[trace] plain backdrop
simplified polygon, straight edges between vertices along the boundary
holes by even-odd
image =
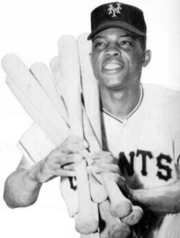
[[[3,188],[5,179],[11,172],[15,170],[21,158],[21,154],[16,145],[21,136],[30,126],[33,123],[31,119],[18,102],[5,83],[5,73],[0,67],[0,222],[1,226],[0,231],[0,237],[7,238],[15,237],[22,238],[47,238],[51,237],[56,238],[71,237],[76,238],[81,236],[74,231],[74,220],[68,216],[66,206],[61,196],[59,189],[59,180],[58,178],[44,185],[38,199],[37,203],[29,208],[13,209],[9,209],[5,204],[3,200]],[[99,5],[110,2],[103,0],[71,0],[67,1],[57,0],[0,0],[0,58],[9,53],[16,53],[29,68],[34,62],[42,62],[48,65],[50,60],[57,54],[57,42],[60,36],[66,34],[70,34],[77,37],[81,34],[90,31],[90,12]],[[147,44],[148,48],[152,50],[152,60],[148,67],[144,69],[142,81],[157,84],[162,84],[176,90],[180,90],[180,25],[179,21],[180,11],[180,0],[125,0],[122,2],[134,5],[143,9],[148,28],[148,40]]]

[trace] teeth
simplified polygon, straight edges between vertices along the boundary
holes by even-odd
[[[121,67],[119,66],[121,65],[115,64],[108,64],[103,68],[110,70],[116,69]]]

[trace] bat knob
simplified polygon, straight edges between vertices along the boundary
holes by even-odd
[[[123,218],[129,215],[132,211],[132,204],[130,200],[126,199],[125,198],[122,202],[122,200],[115,204],[115,203],[111,205],[110,210],[111,214],[116,217],[121,218]]]
[[[126,223],[121,223],[121,225],[113,230],[110,235],[111,238],[128,238],[131,232],[131,230],[129,226],[130,225],[124,224]]]
[[[96,203],[100,203],[104,202],[107,198],[108,197],[107,192],[104,186],[99,184],[93,184],[91,185],[90,183],[91,196],[94,202]]]
[[[96,232],[98,228],[98,223],[95,219],[91,218],[93,219],[88,219],[88,222],[87,222],[84,220],[79,219],[77,220],[76,221],[75,227],[76,231],[82,234],[90,234]]]

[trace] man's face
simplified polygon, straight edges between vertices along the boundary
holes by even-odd
[[[145,60],[145,53],[142,49],[140,43],[137,39],[134,39],[133,35],[130,31],[120,28],[109,28],[98,33],[94,38],[92,46],[91,62],[95,77],[98,79],[100,86],[102,86],[113,90],[117,90],[122,89],[128,86],[132,86],[139,83],[140,78],[143,64]]]

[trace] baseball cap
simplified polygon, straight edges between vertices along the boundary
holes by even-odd
[[[122,3],[118,2],[111,2],[113,3],[109,3],[102,5],[101,5],[93,10],[91,14],[91,33],[88,37],[88,40],[92,39],[97,33],[108,28],[119,27],[126,29],[139,35],[145,36],[146,34],[146,25],[143,12],[142,10],[136,7]]]

